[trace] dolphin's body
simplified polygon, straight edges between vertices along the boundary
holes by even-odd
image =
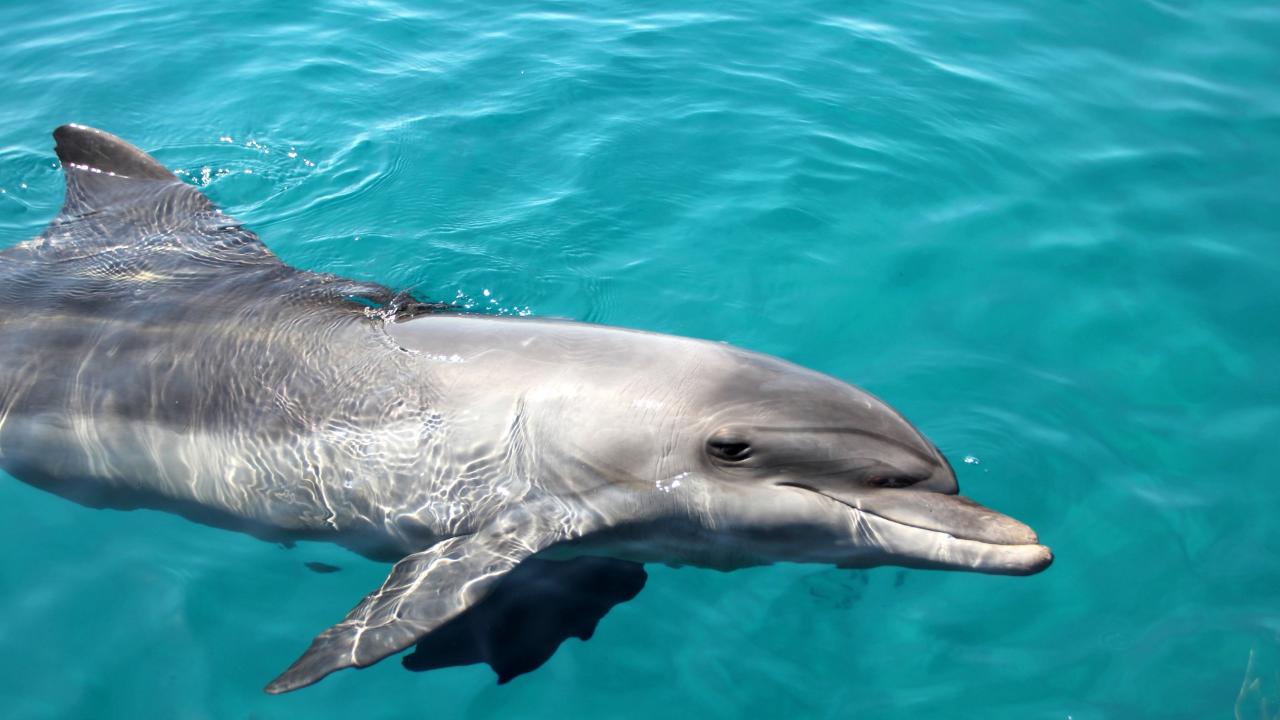
[[[54,132],[67,180],[66,205],[44,234],[0,253],[0,464],[18,477],[92,505],[159,507],[269,537],[331,539],[375,557],[400,557],[385,584],[326,632],[267,690],[280,693],[310,684],[339,668],[368,665],[426,638],[482,601],[517,565],[595,556],[619,563],[668,562],[727,569],[786,560],[862,567],[889,564],[1021,575],[1038,572],[1053,558],[1028,527],[958,496],[955,474],[934,446],[892,408],[850,385],[780,360],[711,342],[571,322],[500,318],[447,312],[375,286],[295,269],[280,262],[257,238],[146,154],[108,133],[66,125]]]

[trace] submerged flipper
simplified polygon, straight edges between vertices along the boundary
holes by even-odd
[[[317,636],[305,653],[265,688],[268,693],[283,693],[313,684],[334,671],[350,667],[365,667],[403,650],[483,600],[509,571],[537,552],[571,536],[563,522],[551,522],[535,505],[511,509],[476,534],[451,538],[400,560],[380,589],[363,600],[340,622]]]
[[[590,640],[600,620],[615,606],[631,599],[644,587],[647,577],[643,564],[610,558],[586,556],[564,561],[548,561],[531,558],[520,564],[504,577],[486,599],[419,640],[413,652],[402,659],[406,670],[427,671],[446,667],[486,663],[496,672],[500,685],[545,663],[568,637]]]

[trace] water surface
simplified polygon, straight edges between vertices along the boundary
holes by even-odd
[[[0,693],[8,717],[361,718],[616,717],[1137,718],[1259,717],[1263,701],[1280,705],[1280,459],[1280,11],[1270,2],[824,2],[701,4],[682,2],[261,2],[232,5],[113,1],[0,4],[0,244],[36,236],[61,205],[62,181],[48,132],[68,120],[100,126],[149,150],[258,232],[288,263],[401,287],[491,312],[565,317],[717,339],[782,356],[862,385],[904,410],[955,462],[965,493],[1034,525],[1059,559],[1036,578],[785,566],[730,573],[656,567],[643,594],[609,614],[590,643],[571,641],[542,669],[499,688],[483,665],[415,675],[390,661],[278,698],[259,689],[386,575],[387,567],[320,543],[287,549],[159,513],[91,510],[0,477]],[[342,568],[319,575],[306,562]]]

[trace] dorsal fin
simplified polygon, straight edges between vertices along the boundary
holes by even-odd
[[[0,258],[57,262],[49,267],[61,277],[59,300],[67,298],[67,276],[82,277],[93,287],[80,289],[73,298],[101,304],[121,298],[153,301],[164,282],[189,294],[202,282],[223,282],[223,277],[245,277],[247,282],[261,282],[263,293],[328,302],[337,301],[348,308],[384,307],[389,317],[403,318],[444,309],[442,305],[421,302],[377,284],[344,279],[334,275],[298,271],[285,265],[264,245],[258,236],[218,209],[198,188],[183,181],[147,153],[106,131],[70,123],[55,129],[56,152],[66,174],[66,198],[61,212],[39,237],[0,252]],[[137,295],[140,279],[144,279],[153,294]],[[245,274],[252,270],[265,271],[251,278]],[[250,289],[240,288],[243,297],[251,296]]]
[[[214,205],[197,189],[183,182],[147,153],[110,133],[83,125],[69,124],[57,128],[54,132],[57,154],[62,163],[66,178],[66,198],[58,220],[65,221],[126,206],[134,208],[153,200],[157,205],[163,197],[168,206],[167,219],[180,224],[188,216],[212,210]]]
[[[174,266],[199,259],[206,267],[220,263],[279,262],[257,236],[220,211],[198,188],[179,179],[151,156],[131,144],[107,132],[82,125],[68,124],[55,129],[56,150],[66,176],[66,193],[63,208],[45,232],[31,243],[35,248],[62,258],[87,256],[109,251],[121,262]]]
[[[58,127],[53,133],[56,144],[56,152],[64,167],[71,166],[99,174],[106,173],[110,177],[156,180],[179,181],[166,168],[145,152],[117,137],[101,130],[77,124],[69,124]]]

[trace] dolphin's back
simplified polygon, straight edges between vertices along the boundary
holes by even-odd
[[[143,316],[160,311],[159,304],[189,308],[205,308],[214,301],[221,307],[250,306],[265,302],[302,303],[359,312],[349,300],[357,296],[375,304],[391,302],[395,295],[385,287],[297,270],[281,262],[258,237],[213,205],[197,188],[181,181],[147,154],[106,132],[69,124],[55,130],[56,149],[67,177],[65,205],[41,236],[0,253],[0,303],[26,306],[45,312],[69,311],[118,317],[125,313]]]
[[[384,287],[295,269],[281,262],[259,239],[142,151],[107,133],[77,125],[56,130],[57,152],[68,176],[65,207],[42,235],[0,253],[0,464],[24,478],[52,478],[75,491],[128,488],[159,497],[216,507],[229,514],[283,527],[336,526],[338,513],[326,490],[351,480],[324,475],[339,464],[332,454],[351,450],[333,428],[365,420],[374,428],[401,407],[419,407],[430,398],[396,398],[388,374],[410,372],[369,306],[393,306],[403,301]],[[374,515],[370,508],[353,508],[352,516]]]

